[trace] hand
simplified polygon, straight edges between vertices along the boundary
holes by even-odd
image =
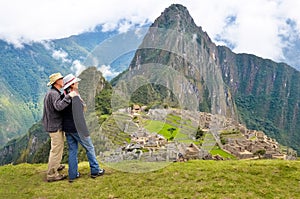
[[[71,91],[69,94],[70,97],[72,98],[78,95],[75,91]]]

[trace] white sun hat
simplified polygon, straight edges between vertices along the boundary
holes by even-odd
[[[63,78],[64,85],[63,89],[65,90],[66,89],[73,84],[80,81],[82,79],[78,78],[72,74],[69,74],[67,75]]]

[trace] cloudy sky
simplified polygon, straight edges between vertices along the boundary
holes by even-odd
[[[235,53],[249,53],[277,61],[284,60],[283,48],[287,48],[294,45],[295,41],[299,40],[300,26],[300,0],[242,0],[180,0],[176,1],[168,0],[111,0],[107,1],[91,0],[0,0],[0,39],[3,39],[19,47],[22,42],[38,41],[46,39],[51,39],[67,37],[76,34],[93,29],[97,25],[101,23],[106,30],[117,29],[122,32],[126,31],[132,24],[142,24],[148,22],[153,22],[165,9],[173,3],[179,3],[187,7],[196,24],[206,31],[215,43],[219,45],[225,44],[231,48]]]

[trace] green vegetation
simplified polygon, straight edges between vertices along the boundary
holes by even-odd
[[[213,149],[216,145],[217,144],[215,139],[213,135],[211,134],[213,133],[207,132],[204,135],[204,137],[202,143],[202,149],[203,149],[209,152]]]
[[[197,139],[201,139],[204,135],[204,131],[199,127],[201,126],[198,126],[195,138]]]
[[[199,104],[199,111],[204,112],[211,112],[211,105],[212,107],[211,103],[212,99],[211,101],[209,90],[207,87],[208,86],[204,86],[203,97],[204,101],[203,99]],[[206,85],[205,84],[205,83],[202,77],[201,80],[201,85]]]
[[[173,137],[174,138],[176,137],[178,133],[178,129],[173,126],[172,126],[169,124],[165,123],[161,121],[151,120],[149,120],[147,125],[143,127],[146,129],[150,132],[155,133],[157,133],[163,136],[167,139],[169,140]],[[172,134],[171,131],[169,129],[173,129]]]
[[[135,104],[145,105],[149,107],[150,108],[161,108],[174,107],[178,107],[179,103],[174,95],[174,93],[172,92],[167,88],[161,85],[151,84],[145,84],[147,85],[143,85],[133,92],[131,96],[131,102]]]
[[[104,115],[102,114],[108,115],[112,113],[111,104],[112,87],[111,86],[108,82],[106,82],[102,91],[97,95],[96,95],[95,99],[96,109],[97,115]],[[100,119],[100,124],[102,123]],[[104,117],[100,118],[103,119],[103,118]]]
[[[67,180],[51,183],[45,182],[45,173],[47,168],[47,164],[32,164],[8,165],[0,167],[0,179],[1,183],[0,190],[0,198],[20,198],[24,199],[29,198],[58,198],[62,199],[73,198],[129,198],[133,199],[138,198],[250,198],[300,198],[300,192],[299,187],[300,165],[299,161],[268,160],[224,161],[215,161],[193,160],[193,161],[173,163],[162,169],[146,173],[126,173],[112,169],[104,165],[107,175],[94,179],[89,178],[89,167],[87,162],[81,162],[79,165],[79,171],[83,176],[71,184]]]
[[[223,150],[217,146],[215,146],[210,152],[210,154],[214,156],[214,155],[218,155],[226,159],[233,159],[233,160],[237,158],[231,154],[228,153]]]
[[[265,155],[266,151],[267,150],[262,149],[260,150],[259,150],[253,153],[253,155],[258,155],[259,158],[264,155]]]
[[[220,140],[223,145],[227,143],[227,138],[236,138],[241,137],[243,136],[239,130],[233,129],[231,130],[225,130],[220,133]]]
[[[134,160],[127,160],[129,161],[115,162],[105,163],[106,166],[111,168],[115,170],[126,172],[135,173],[146,173],[152,171],[154,171],[165,168],[166,167],[172,163],[173,162],[149,162]]]
[[[299,110],[294,107],[298,107],[300,92],[300,83],[299,72],[283,63],[276,63],[270,60],[260,58],[253,55],[243,54],[237,54],[235,63],[233,63],[231,70],[236,72],[234,76],[237,78],[238,89],[235,88],[234,99],[242,122],[246,124],[247,128],[264,131],[269,136],[276,139],[279,142],[285,145],[290,146],[299,152],[300,150],[299,144],[300,136],[299,131],[300,123]],[[231,77],[226,78],[223,76],[228,86],[230,82]]]
[[[4,155],[0,156],[0,165],[6,164],[9,163],[13,163],[15,164],[25,162],[36,162],[37,158],[38,157],[42,158],[37,161],[39,162],[43,162],[47,159],[49,151],[49,142],[47,145],[47,139],[48,141],[49,137],[48,133],[44,132],[41,122],[38,122],[32,126],[24,136],[12,140],[7,143],[4,148],[0,150],[1,153],[6,155]],[[31,152],[33,147],[35,147],[40,150],[36,153],[37,154]],[[34,146],[33,146],[32,139],[39,140],[39,142],[36,142]],[[46,147],[46,150],[42,150],[45,149]],[[6,152],[7,154],[4,153]]]
[[[188,133],[192,133],[197,131],[193,128],[190,123],[191,121],[187,120],[183,120],[180,116],[172,114],[167,114],[165,122],[154,120],[146,120],[144,123],[144,128],[148,130],[150,132],[154,132],[164,136],[166,139],[170,141],[175,140],[180,142],[189,143],[194,142],[194,143],[199,145],[199,141],[193,141]]]
[[[30,126],[41,119],[42,105],[42,100],[47,89],[46,83],[47,83],[49,74],[55,71],[59,71],[64,74],[69,71],[68,67],[61,65],[60,61],[53,59],[51,51],[47,50],[44,46],[39,43],[33,43],[30,45],[24,45],[24,48],[16,48],[4,42],[0,42],[0,52],[1,56],[0,65],[0,73],[2,74],[0,80],[0,90],[1,94],[0,105],[1,112],[0,121],[0,147],[4,146],[8,141],[25,134]]]

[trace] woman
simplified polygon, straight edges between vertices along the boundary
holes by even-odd
[[[64,86],[63,88],[66,95],[70,92],[75,91],[78,95],[72,98],[71,102],[63,111],[63,130],[66,134],[67,141],[69,149],[69,159],[68,157],[69,169],[68,171],[69,175],[69,182],[73,182],[80,175],[78,171],[78,143],[80,143],[86,151],[90,167],[91,178],[95,178],[104,174],[105,170],[100,168],[96,158],[95,151],[88,131],[83,112],[84,106],[83,100],[80,97],[78,90],[78,86],[80,79],[76,77],[71,73],[63,78]]]

